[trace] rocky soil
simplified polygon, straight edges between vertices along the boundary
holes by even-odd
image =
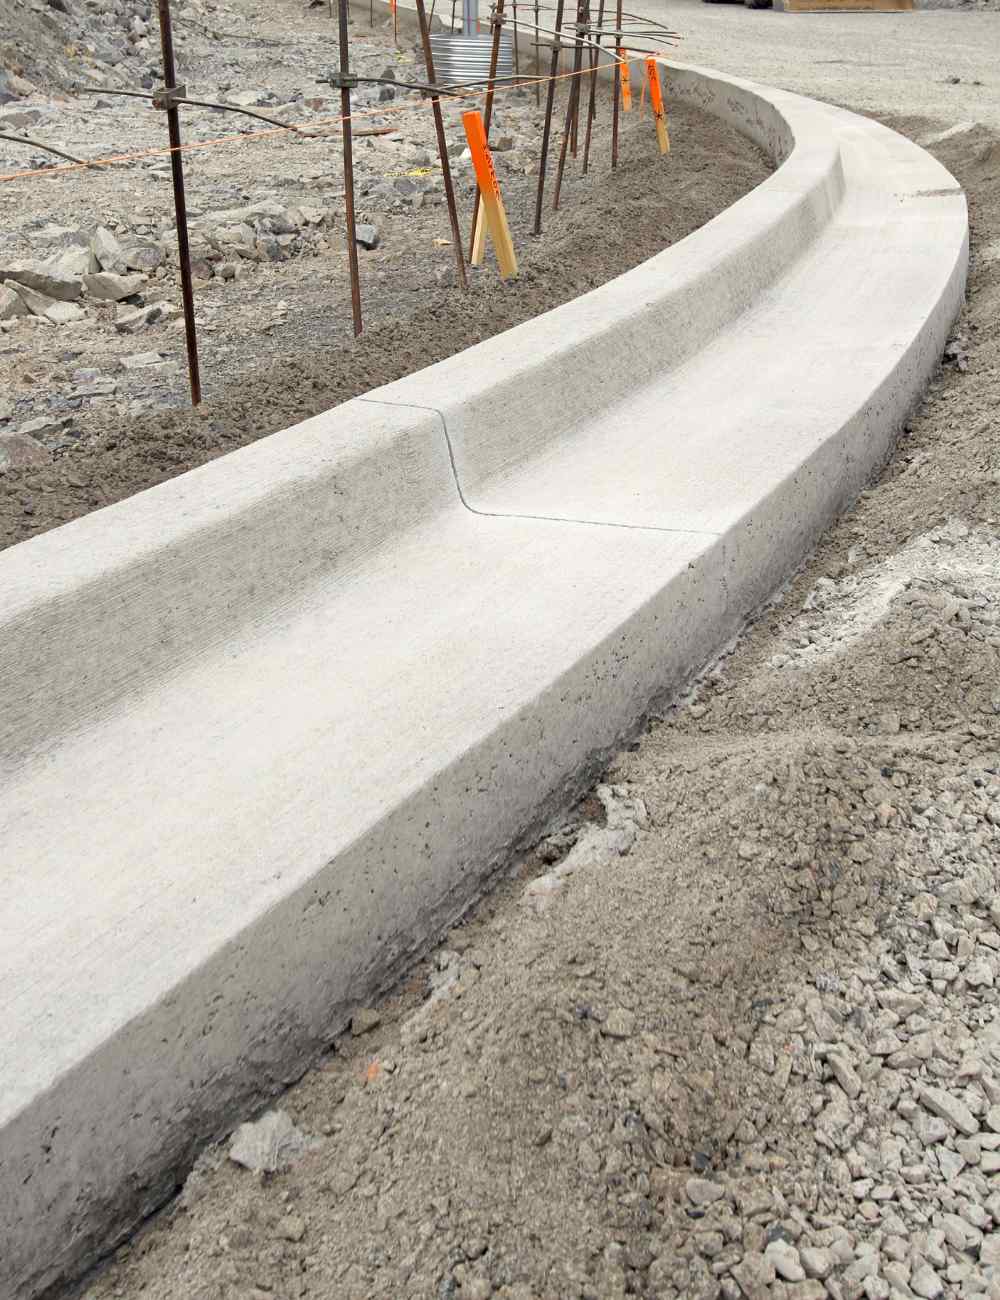
[[[1000,336],[1000,138],[979,126],[931,146],[969,190],[975,238],[970,300],[936,380],[884,473],[746,634],[616,760],[598,786],[380,1007],[359,1010],[351,1029],[265,1117],[204,1154],[177,1199],[83,1287],[87,1299],[296,1300],[300,1297],[462,1300],[605,1300],[630,1295],[667,1300],[950,1300],[1000,1296]],[[892,123],[921,139],[940,133],[940,124],[912,119]]]
[[[701,225],[765,177],[768,165],[749,144],[699,114],[678,110],[672,117],[672,154],[662,163],[649,116],[624,118],[620,166],[612,184],[607,93],[601,93],[589,176],[570,163],[560,213],[547,213],[543,238],[530,237],[542,118],[530,91],[498,94],[491,137],[522,271],[516,282],[500,283],[491,254],[465,294],[459,288],[430,107],[398,82],[422,76],[411,35],[394,45],[391,27],[352,23],[352,67],[390,83],[364,85],[356,95],[356,171],[365,334],[355,343],[351,328],[337,94],[322,80],[338,57],[327,7],[303,9],[287,0],[198,0],[175,5],[179,75],[196,98],[239,104],[301,127],[305,135],[211,109],[183,109],[183,140],[226,142],[185,153],[204,401],[196,414],[190,408],[164,117],[142,101],[114,97],[111,89],[151,87],[160,81],[156,19],[145,0],[35,0],[27,5],[0,0],[9,40],[0,92],[0,132],[29,135],[81,158],[138,155],[98,170],[59,170],[59,159],[0,139],[0,175],[44,167],[44,174],[0,182],[0,546],[22,540],[445,356],[606,280]],[[460,119],[466,101],[446,106],[447,136],[464,229],[470,221],[474,182]]]

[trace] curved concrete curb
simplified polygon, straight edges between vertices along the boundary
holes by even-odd
[[[850,113],[696,69],[670,67],[668,91],[729,120],[784,163],[764,185],[680,244],[594,292],[436,366],[0,555],[0,818],[4,848],[0,910],[0,1295],[23,1298],[86,1264],[171,1192],[199,1146],[284,1082],[477,893],[513,843],[634,726],[655,694],[675,690],[773,589],[874,470],[937,362],[963,293],[968,244],[965,202],[955,180],[916,145]]]

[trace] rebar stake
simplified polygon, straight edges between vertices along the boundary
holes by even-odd
[[[546,107],[539,166],[539,176],[536,197],[535,220],[532,234],[539,236],[542,232],[542,214],[546,169],[555,91],[555,82],[561,50],[560,38],[565,0],[557,0],[555,26],[552,47],[551,71],[547,86]]]
[[[431,101],[442,171],[459,279],[464,290],[468,288],[462,237],[460,228],[447,148],[447,143],[439,95],[431,94]],[[416,4],[428,82],[433,86],[436,82],[436,78],[428,23],[425,11],[424,0],[416,0]]]
[[[345,219],[349,261],[354,336],[359,336],[363,329],[358,258],[356,239],[356,233],[350,88],[353,80],[349,72],[348,21],[348,0],[338,0],[339,52],[340,75],[336,80],[340,85],[345,189]]]
[[[553,193],[553,211],[558,210],[567,154],[567,149],[574,134],[579,104],[580,74],[582,67],[583,43],[578,30],[586,21],[588,6],[587,0],[579,0],[577,12],[577,36],[574,54],[574,71],[569,92],[564,130],[561,144],[559,161]]]
[[[611,163],[612,169],[616,169],[618,164],[619,123],[620,111],[621,76],[621,64],[619,56],[625,52],[621,44],[621,35],[623,19],[623,0],[617,0],[616,15],[616,32],[614,45],[616,56],[614,76],[614,95],[612,125],[612,148]]]
[[[164,80],[163,94],[153,104],[166,110],[171,158],[171,166],[187,355],[192,406],[198,406],[201,401],[201,390],[187,217],[178,107],[172,96],[179,90],[183,95],[183,88],[177,88],[171,24],[170,0],[158,0],[158,12]]]
[[[590,53],[591,72],[590,79],[590,92],[582,170],[583,174],[587,175],[589,164],[589,158],[593,124],[596,119],[596,76],[600,52],[600,45],[604,18],[605,0],[599,0],[599,4],[597,24],[598,32],[596,38],[597,48],[591,48]]]

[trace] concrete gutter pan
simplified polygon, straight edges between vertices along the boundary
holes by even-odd
[[[968,232],[965,200],[955,180],[925,152],[882,126],[830,106],[690,67],[669,67],[668,94],[727,120],[782,164],[764,184],[681,243],[593,292],[435,366],[3,553],[0,569],[0,1297],[22,1300],[81,1270],[172,1193],[200,1147],[283,1085],[482,890],[514,842],[556,806],[638,722],[654,697],[677,690],[776,587],[879,466],[937,364],[964,293]]]

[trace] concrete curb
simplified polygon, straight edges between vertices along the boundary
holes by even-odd
[[[873,122],[785,93],[672,64],[667,92],[730,121],[784,164],[767,182],[685,241],[604,287],[449,360],[0,555],[0,820],[5,848],[0,905],[0,1294],[22,1300],[84,1267],[173,1191],[199,1147],[284,1083],[479,892],[516,840],[548,813],[639,720],[654,696],[676,690],[770,593],[878,466],[936,364],[962,298],[967,258],[966,203],[954,179],[922,150]]]

